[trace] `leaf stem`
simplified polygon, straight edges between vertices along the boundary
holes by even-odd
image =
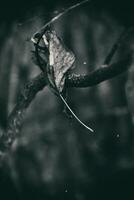
[[[59,94],[59,95],[61,99],[64,103],[71,113],[79,123],[91,132],[94,132],[94,130],[83,123],[76,115],[69,106],[61,94]]]

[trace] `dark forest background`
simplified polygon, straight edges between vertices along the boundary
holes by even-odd
[[[68,102],[71,107],[83,121],[94,129],[95,133],[90,133],[74,120],[69,121],[63,112],[63,105],[59,98],[54,95],[47,87],[37,94],[27,110],[20,134],[14,143],[11,152],[3,164],[1,164],[0,177],[0,199],[4,200],[9,198],[20,199],[74,199],[78,200],[97,199],[129,199],[134,196],[134,126],[134,65],[133,61],[128,71],[114,78],[101,83],[96,86],[81,89],[71,88],[68,89]],[[33,34],[39,29],[50,19],[69,6],[79,1],[73,0],[69,1],[51,0],[46,0],[42,1],[3,1],[0,7],[0,117],[1,131],[6,126],[8,113],[9,114],[18,100],[18,96],[26,83],[35,76],[40,73],[40,69],[32,61],[32,51],[34,47],[30,39]],[[73,51],[77,57],[75,72],[82,74],[88,74],[102,65],[109,51],[120,35],[125,30],[134,25],[134,9],[132,1],[120,1],[92,0],[92,3],[87,3],[75,9],[54,23],[54,27],[58,35],[62,37],[67,47]],[[132,29],[127,37],[120,46],[112,62],[122,59],[129,51],[133,51],[134,47],[134,30]]]

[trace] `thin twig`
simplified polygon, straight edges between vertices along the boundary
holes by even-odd
[[[33,35],[33,38],[36,37],[37,34],[41,34],[40,35],[38,39],[38,43],[37,41],[38,45],[40,41],[46,30],[46,26],[47,27],[52,24],[64,15],[66,14],[75,8],[76,8],[82,5],[83,4],[84,4],[91,1],[92,0],[84,0],[80,2],[73,5],[66,9],[62,12],[57,15],[49,21],[38,31]]]
[[[84,0],[71,6],[66,9],[62,12],[60,13],[45,24],[40,30],[35,33],[31,39],[32,41],[36,41],[37,38],[37,42],[33,42],[35,43],[35,53],[38,65],[43,72],[45,72],[45,68],[43,64],[41,63],[39,54],[38,50],[40,49],[38,47],[43,36],[46,31],[46,28],[52,24],[60,18],[72,10],[82,5],[83,4],[88,3],[86,2],[91,2],[91,0]]]
[[[132,27],[124,30],[123,31],[120,35],[118,39],[113,45],[110,51],[106,57],[104,61],[104,65],[106,65],[110,64],[111,61],[116,52],[122,43],[128,35],[132,29]]]

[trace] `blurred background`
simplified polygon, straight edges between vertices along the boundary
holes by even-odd
[[[73,111],[79,116],[81,120],[94,129],[95,133],[91,133],[79,124],[75,119],[69,120],[63,112],[63,103],[47,87],[37,94],[26,112],[21,132],[13,149],[9,156],[8,160],[5,164],[5,170],[2,169],[0,175],[0,187],[2,199],[7,199],[12,196],[16,199],[74,199],[78,200],[95,199],[125,199],[134,196],[133,188],[134,180],[134,113],[134,63],[132,63],[128,71],[119,76],[93,87],[83,88],[68,88],[68,102]],[[3,2],[0,9],[0,118],[1,127],[5,127],[8,114],[11,112],[18,99],[20,92],[28,81],[40,73],[40,69],[33,63],[31,51],[35,48],[30,40],[31,36],[43,26],[46,22],[78,1],[43,0],[45,1],[9,1]],[[98,68],[102,65],[112,46],[116,41],[122,32],[127,28],[133,26],[134,20],[133,14],[134,10],[131,0],[125,1],[117,1],[93,0],[73,10],[63,17],[54,23],[54,28],[69,49],[73,51],[76,56],[76,67],[74,73],[87,74]],[[134,30],[132,30],[119,48],[112,62],[118,61],[124,57],[130,51],[134,49]]]

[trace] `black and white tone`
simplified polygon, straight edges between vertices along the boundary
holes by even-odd
[[[1,1],[0,12],[0,200],[123,200],[134,199],[134,1],[130,0],[24,0],[17,1],[12,0]]]

